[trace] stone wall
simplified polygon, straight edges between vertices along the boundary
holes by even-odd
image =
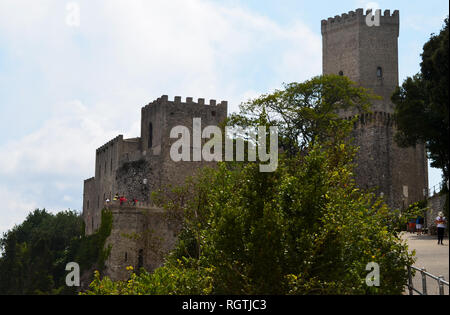
[[[383,112],[376,112],[372,114],[367,114],[361,117],[356,124],[352,134],[359,149],[356,159],[357,166],[355,172],[356,182],[358,186],[364,189],[375,189],[377,195],[383,196],[388,204],[394,208],[399,209],[404,209],[410,204],[424,199],[424,189],[426,189],[428,180],[427,163],[424,145],[416,145],[415,147],[403,148],[398,147],[394,140],[394,135],[396,131],[393,115]]]
[[[339,74],[342,70],[342,74],[361,85],[372,90],[383,99],[373,103],[373,111],[394,112],[390,97],[393,91],[398,85],[398,40],[400,23],[398,11],[394,11],[392,15],[388,9],[381,15],[380,26],[369,27],[366,23],[367,11],[365,15],[363,9],[358,9],[327,20],[322,20],[323,58],[323,74]],[[377,77],[377,70],[380,66],[382,73],[382,77]]]
[[[151,194],[155,191],[168,189],[183,184],[186,178],[193,175],[204,166],[215,166],[216,162],[173,162],[170,156],[171,145],[178,140],[169,138],[172,127],[183,126],[189,129],[191,142],[190,151],[192,158],[193,142],[193,118],[201,118],[202,129],[209,125],[217,126],[227,118],[227,102],[223,101],[219,103],[212,99],[207,105],[204,99],[198,99],[196,103],[190,96],[184,103],[179,96],[172,101],[165,95],[142,108],[141,113],[141,138],[125,139],[121,135],[96,150],[96,158],[95,177],[85,181],[84,188],[83,215],[86,226],[86,234],[93,234],[100,227],[101,211],[105,206],[113,212],[113,229],[106,245],[112,245],[111,255],[106,262],[106,274],[114,280],[125,280],[128,276],[126,266],[143,267],[150,272],[162,264],[164,255],[174,247],[178,230],[176,223],[167,220],[162,210],[152,206]],[[125,197],[130,201],[134,199],[140,200],[137,206],[126,204],[121,206],[113,200],[115,193]],[[110,200],[110,204],[105,204],[106,199]],[[201,144],[205,143],[207,139],[202,139]]]
[[[112,200],[115,194],[123,195],[129,199],[136,198],[141,201],[150,202],[151,193],[164,187],[182,185],[187,177],[195,174],[197,170],[206,165],[212,165],[216,163],[200,162],[173,162],[170,157],[170,147],[177,139],[170,139],[170,132],[174,126],[185,126],[190,130],[191,146],[193,136],[192,132],[193,118],[202,118],[202,128],[211,125],[217,126],[227,118],[227,101],[218,102],[211,100],[207,104],[204,99],[199,99],[195,102],[190,96],[183,103],[181,97],[175,97],[172,102],[167,95],[163,96],[143,107],[141,111],[141,138],[124,139],[121,135],[110,141],[96,150],[95,177],[84,182],[83,214],[87,235],[92,234],[100,225],[102,205],[106,199]],[[207,140],[203,139],[202,144]]]
[[[135,206],[127,204],[120,206],[118,202],[113,202],[105,207],[113,213],[113,224],[111,233],[106,242],[105,247],[111,246],[110,254],[105,263],[105,275],[109,277],[113,280],[126,280],[129,276],[129,272],[126,268],[131,265],[136,271],[143,266],[147,271],[151,271],[163,265],[165,255],[173,249],[177,238],[178,230],[177,226],[170,221],[166,216],[163,210],[144,203],[139,203]]]
[[[409,204],[422,200],[428,187],[427,161],[424,146],[420,145],[410,148],[399,148],[394,141],[395,129],[394,116],[394,106],[390,98],[398,84],[398,40],[400,23],[398,10],[391,13],[388,9],[381,15],[380,26],[369,27],[366,22],[368,11],[365,15],[362,8],[342,15],[322,21],[323,51],[323,74],[341,74],[365,88],[380,96],[380,100],[373,100],[370,112],[362,115],[354,110],[340,111],[339,115],[343,118],[351,118],[359,115],[353,134],[356,146],[360,148],[356,161],[358,165],[355,171],[356,182],[360,188],[373,190],[384,197],[388,205],[393,208],[406,208]]]

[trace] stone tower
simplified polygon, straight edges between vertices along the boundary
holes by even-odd
[[[359,187],[366,189],[374,189],[379,195],[383,196],[388,205],[394,208],[403,208],[414,202],[424,200],[424,194],[428,186],[427,160],[424,145],[404,149],[397,146],[394,140],[395,130],[395,123],[393,118],[394,106],[391,100],[391,95],[399,84],[398,65],[398,42],[400,23],[399,10],[392,13],[387,9],[382,15],[378,10],[379,22],[375,25],[367,22],[367,15],[372,15],[370,9],[365,15],[363,9],[359,9],[323,21],[321,26],[323,39],[323,74],[335,74],[344,75],[361,86],[370,89],[382,98],[373,102],[370,114],[359,115],[359,119],[354,128],[353,137],[360,148],[357,158],[357,167],[355,171],[355,178]],[[358,114],[357,112],[343,111],[339,113],[342,118],[349,118]]]
[[[179,125],[187,127],[192,135],[193,123],[193,118],[201,118],[202,128],[210,125],[217,126],[227,118],[227,102],[223,101],[219,103],[214,100],[207,103],[201,98],[196,101],[189,96],[184,103],[179,95],[170,101],[167,95],[164,95],[141,109],[141,137],[126,139],[121,135],[110,141],[96,150],[95,177],[85,180],[84,184],[83,207],[83,215],[86,227],[86,234],[90,235],[97,230],[101,222],[101,213],[106,199],[113,200],[115,194],[123,195],[130,200],[135,198],[144,203],[151,203],[150,197],[152,192],[170,186],[177,186],[183,184],[186,178],[194,174],[200,167],[215,164],[211,162],[174,162],[170,157],[170,146],[178,139],[171,139],[170,134],[172,128]]]
[[[183,184],[188,176],[193,175],[204,166],[215,166],[216,162],[198,161],[173,161],[170,156],[171,145],[179,139],[171,138],[171,129],[176,126],[185,126],[193,138],[193,119],[201,119],[201,128],[220,125],[227,117],[227,102],[211,100],[207,103],[201,98],[197,100],[189,97],[184,101],[178,96],[171,101],[166,94],[141,109],[141,137],[126,139],[120,135],[96,150],[95,177],[84,181],[83,214],[86,235],[90,235],[96,232],[101,224],[101,209],[108,209],[113,215],[112,231],[105,244],[106,248],[110,246],[110,252],[105,264],[105,274],[114,280],[126,280],[129,275],[126,267],[131,265],[138,270],[141,266],[150,272],[163,264],[165,254],[171,250],[176,242],[178,226],[166,218],[163,210],[154,206],[151,197],[152,191],[165,190]],[[112,200],[116,193],[130,200],[138,199],[138,203],[120,203]],[[209,139],[202,139],[201,146]],[[191,155],[195,147],[191,146]],[[108,198],[110,202],[105,203]]]

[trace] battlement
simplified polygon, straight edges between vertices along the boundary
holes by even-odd
[[[91,178],[84,180],[85,185],[87,183],[89,183],[95,181],[95,177],[91,177]]]
[[[96,152],[98,154],[106,150],[111,146],[120,141],[123,141],[123,135],[120,135],[115,138],[111,140],[97,149]]]
[[[103,207],[109,210],[114,209],[129,210],[142,209],[140,210],[159,209],[153,203],[138,201],[135,204],[132,200],[128,200],[122,203],[117,200],[113,200],[108,202],[104,202]]]
[[[355,129],[365,127],[370,125],[374,125],[395,126],[395,119],[394,114],[389,113],[385,112],[373,112],[371,113],[367,113],[360,115],[355,115],[342,118],[349,121],[356,118],[355,123]]]
[[[351,11],[347,13],[343,13],[342,15],[338,15],[333,18],[332,17],[325,19],[321,21],[322,30],[322,34],[326,33],[326,32],[352,25],[356,23],[361,24],[365,24],[367,16],[372,13],[372,9],[367,10],[364,15],[364,9],[360,8],[355,11]],[[399,11],[395,9],[391,16],[391,10],[385,10],[383,14],[380,9],[376,11],[380,13],[380,24],[383,25],[388,24],[395,25],[399,25]]]
[[[195,102],[193,97],[186,97],[184,103],[181,96],[175,96],[173,100],[171,101],[167,95],[164,95],[150,103],[144,107],[143,106],[143,110],[153,105],[160,104],[162,105],[167,104],[171,104],[183,106],[191,106],[195,105],[200,106],[207,106],[226,107],[229,103],[226,101],[217,102],[217,101],[213,99],[209,100],[209,104],[208,102],[207,104],[204,98],[198,98],[196,102]]]

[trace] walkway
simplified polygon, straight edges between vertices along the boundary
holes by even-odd
[[[430,273],[436,276],[444,276],[445,280],[449,282],[449,243],[448,238],[444,238],[444,245],[437,245],[437,236],[421,235],[420,236],[410,233],[405,233],[401,235],[403,239],[407,240],[410,252],[416,249],[416,262],[413,266],[420,268],[425,268]],[[429,295],[435,294],[439,294],[437,282],[431,279],[431,278],[427,278],[427,289]],[[422,282],[420,274],[416,274],[414,281],[415,287],[422,291]],[[447,287],[445,287],[445,294],[449,294]]]

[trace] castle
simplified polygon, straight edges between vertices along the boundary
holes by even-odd
[[[203,126],[218,125],[227,118],[227,101],[218,102],[211,100],[207,105],[204,99],[199,99],[195,102],[189,96],[184,103],[179,96],[172,101],[165,95],[141,109],[141,137],[129,139],[119,136],[96,150],[95,177],[84,181],[83,216],[85,224],[85,234],[90,235],[100,227],[102,210],[106,207],[113,213],[113,229],[106,245],[113,245],[106,264],[106,274],[113,279],[124,279],[127,275],[126,267],[131,265],[152,270],[162,263],[164,253],[171,249],[176,239],[176,228],[164,220],[162,210],[153,207],[150,198],[153,191],[183,184],[187,177],[194,174],[196,170],[207,165],[211,165],[215,162],[173,162],[170,156],[170,148],[177,139],[170,139],[170,133],[173,127],[184,126],[193,132],[193,118],[200,118]],[[113,201],[115,194],[123,195],[129,200],[138,199],[136,206],[120,205]],[[133,237],[139,234],[146,234],[145,238]],[[108,205],[104,203],[108,198],[112,202]]]
[[[176,240],[176,228],[163,218],[163,211],[151,205],[150,193],[169,185],[175,186],[183,183],[186,177],[205,165],[211,165],[215,162],[174,162],[170,157],[170,146],[177,140],[169,138],[171,129],[179,125],[188,127],[192,131],[193,118],[200,118],[205,126],[220,124],[227,116],[227,102],[216,103],[213,99],[206,105],[204,98],[195,102],[189,97],[184,103],[179,96],[170,102],[167,95],[162,97],[142,108],[141,115],[141,134],[139,138],[125,139],[121,135],[96,150],[95,177],[84,181],[83,214],[87,235],[94,233],[101,223],[101,211],[105,206],[104,200],[112,200],[116,193],[140,201],[135,205],[119,206],[116,202],[105,205],[113,212],[113,229],[106,243],[113,246],[106,264],[106,274],[113,279],[123,279],[127,277],[126,266],[144,267],[150,271],[162,264],[162,258],[173,246]],[[394,143],[395,126],[393,116],[394,106],[389,98],[398,84],[398,55],[399,11],[385,11],[381,17],[379,26],[368,26],[366,17],[371,13],[358,10],[322,21],[323,51],[323,74],[335,74],[344,75],[364,87],[371,89],[383,99],[374,101],[371,113],[360,116],[354,128],[353,135],[360,150],[357,157],[356,182],[362,188],[375,189],[391,207],[403,208],[412,203],[423,199],[427,186],[427,162],[424,145],[418,145],[412,148],[400,148]],[[339,112],[342,118],[349,119],[358,112]],[[145,237],[129,237],[144,233]]]

